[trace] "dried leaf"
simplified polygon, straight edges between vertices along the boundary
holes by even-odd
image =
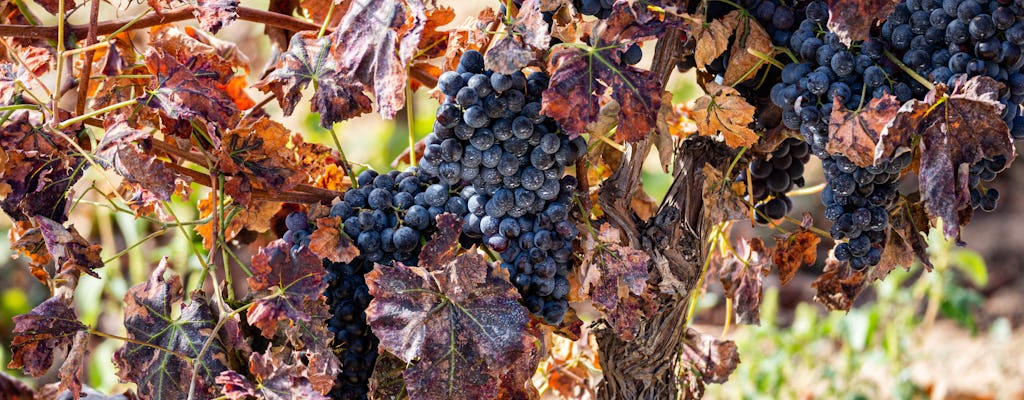
[[[588,125],[598,120],[599,99],[607,94],[619,104],[618,125],[615,138],[618,142],[641,140],[656,128],[656,119],[661,106],[661,78],[654,73],[621,62],[618,45],[624,48],[628,45],[662,33],[672,24],[661,20],[644,5],[621,2],[615,5],[607,23],[607,28],[600,33],[593,49],[586,50],[578,47],[559,47],[552,51],[548,65],[551,76],[549,87],[543,93],[542,112],[559,122],[560,126],[572,135],[584,133]]]
[[[893,10],[899,0],[870,0],[852,1],[828,0],[830,15],[827,25],[830,32],[835,32],[846,45],[850,45],[855,41],[867,40],[871,29],[876,23],[885,19]]]
[[[863,291],[867,283],[865,271],[853,271],[848,264],[830,258],[826,263],[823,273],[811,284],[817,290],[814,299],[825,306],[829,310],[833,311],[838,310],[849,311],[858,295]]]
[[[369,392],[372,399],[398,399],[403,397],[407,392],[403,376],[407,364],[393,355],[387,352],[382,352],[378,357],[372,374],[369,383]]]
[[[455,70],[463,53],[468,50],[474,50],[481,51],[486,49],[490,41],[490,32],[502,18],[491,8],[485,8],[475,17],[470,17],[459,27],[449,32],[447,45],[442,66],[442,70]]]
[[[201,70],[194,71],[182,64],[172,55],[165,50],[150,47],[146,54],[146,64],[153,76],[151,80],[151,91],[138,99],[140,104],[159,110],[167,117],[175,120],[186,121],[198,120],[210,123],[209,132],[213,133],[216,129],[225,130],[234,128],[240,119],[239,109],[232,98],[222,90],[215,89],[219,82],[206,76]]]
[[[703,69],[727,50],[729,45],[729,40],[735,28],[736,19],[728,18],[717,19],[710,22],[704,22],[702,17],[696,16],[692,16],[686,18],[687,24],[695,42],[700,44],[696,47],[694,54],[695,61],[698,68]]]
[[[359,255],[359,251],[352,239],[347,236],[341,229],[341,221],[339,217],[326,217],[317,219],[317,228],[310,236],[310,240],[309,249],[316,255],[322,258],[326,258],[335,263],[349,263]]]
[[[91,244],[81,236],[74,227],[64,228],[61,224],[42,216],[36,216],[34,219],[39,229],[48,252],[61,267],[55,275],[68,271],[75,271],[89,275],[99,279],[99,275],[92,270],[103,267],[103,262],[100,256],[101,246]]]
[[[47,373],[53,363],[55,352],[63,353],[69,350],[77,333],[85,331],[89,328],[79,321],[75,312],[71,307],[69,299],[58,297],[51,297],[31,310],[29,313],[13,317],[14,328],[12,332],[14,336],[11,345],[12,356],[8,368],[21,368],[26,373],[34,377],[39,377]]]
[[[998,94],[1003,85],[987,77],[976,77],[966,81],[960,80],[950,95],[944,95],[945,86],[941,84],[923,100],[913,100],[904,105],[883,134],[876,151],[876,160],[884,160],[895,155],[897,149],[911,146],[916,137],[920,135],[920,161],[919,178],[922,198],[931,219],[942,218],[945,237],[960,241],[960,226],[966,223],[973,213],[967,186],[967,167],[986,158],[1004,157],[1011,163],[1016,155],[1007,125],[1001,119],[991,117],[999,114],[1004,106],[998,101]]]
[[[444,267],[432,272],[419,267],[407,267],[399,263],[393,266],[379,265],[365,276],[370,293],[374,298],[366,311],[368,323],[380,340],[380,347],[408,363],[418,360],[403,373],[410,397],[425,399],[466,399],[495,398],[504,378],[511,376],[523,376],[514,370],[523,369],[532,372],[536,366],[521,361],[523,354],[532,351],[533,342],[525,340],[528,312],[518,303],[519,295],[508,281],[507,273],[490,265],[476,252],[466,252],[452,260]]]
[[[736,89],[711,82],[706,85],[707,94],[697,99],[693,107],[693,118],[701,135],[712,136],[720,133],[728,146],[735,148],[753,145],[758,141],[758,135],[749,126],[754,120],[755,107],[746,102]]]
[[[248,283],[256,298],[247,313],[248,322],[261,330],[264,337],[272,338],[282,324],[288,329],[299,321],[308,323],[312,320],[305,311],[310,303],[323,302],[322,297],[327,284],[323,279],[326,272],[323,268],[321,258],[304,246],[294,248],[284,240],[278,239],[259,249],[256,255],[252,257],[252,276],[247,279]]]
[[[420,253],[419,260],[419,266],[431,271],[435,271],[444,268],[450,261],[454,259],[459,248],[458,243],[458,239],[461,233],[463,224],[459,218],[453,214],[449,213],[443,213],[436,218],[438,230],[424,246]]]
[[[318,33],[313,31],[304,31],[295,34],[292,38],[287,51],[280,56],[272,72],[254,86],[265,92],[273,92],[286,116],[292,114],[297,101],[301,99],[301,91],[312,81],[317,89],[312,100],[314,108],[321,116],[321,126],[330,127],[337,122],[357,116],[372,110],[369,98],[363,93],[364,87],[359,83],[340,77],[337,63],[331,52],[334,36],[325,36],[318,38]]]
[[[258,186],[272,193],[285,192],[306,181],[307,177],[299,167],[297,156],[294,151],[287,147],[291,134],[289,130],[281,124],[268,118],[261,118],[250,125],[229,131],[222,139],[222,146],[218,153],[218,167],[223,172],[231,174],[244,173],[246,177],[253,179]]]
[[[0,393],[2,393],[6,396],[3,400],[32,400],[35,396],[35,392],[29,387],[15,378],[0,370]]]
[[[550,39],[548,24],[544,21],[540,8],[540,0],[524,0],[519,8],[517,16],[508,28],[508,32],[487,51],[485,59],[486,68],[502,74],[511,74],[538,60],[538,53],[547,50]]]
[[[173,274],[165,278],[168,266],[166,256],[147,281],[129,289],[124,299],[125,309],[125,324],[128,338],[151,345],[142,345],[129,342],[115,352],[114,361],[118,368],[118,378],[138,384],[139,399],[179,399],[187,395],[195,373],[195,392],[198,398],[213,398],[215,393],[214,378],[227,369],[225,350],[219,338],[211,337],[217,319],[202,292],[193,292],[190,297],[191,302],[183,305],[178,313],[174,313],[173,305],[183,300],[183,288],[180,278]],[[206,345],[210,345],[199,359],[199,353]]]
[[[237,19],[237,11],[239,4],[239,0],[196,0],[196,4],[193,9],[193,13],[199,22],[201,28],[211,32],[216,33],[223,27]]]
[[[75,334],[73,343],[67,357],[59,370],[60,385],[68,390],[73,398],[77,399],[81,396],[83,388],[82,380],[84,376],[84,370],[89,353],[88,348],[90,335],[84,331],[80,331]]]
[[[337,28],[330,36],[332,41],[331,54],[340,74],[338,81],[347,82],[356,81],[368,88],[372,88],[381,115],[389,120],[405,106],[406,69],[415,55],[427,19],[424,6],[419,0],[380,0],[382,1],[352,2]]]
[[[588,266],[582,285],[599,310],[605,313],[617,335],[624,340],[628,341],[635,338],[637,325],[642,317],[653,315],[657,308],[653,300],[653,295],[647,284],[650,256],[643,251],[618,244],[622,239],[620,230],[606,223],[601,225],[597,239],[587,236],[585,247],[584,264]]]
[[[895,117],[901,106],[894,95],[886,95],[880,98],[875,98],[869,101],[865,108],[855,111],[847,110],[838,97],[834,99],[834,104],[829,126],[829,140],[826,146],[826,150],[831,153],[844,155],[860,167],[866,167],[873,164],[874,160],[876,144],[885,128]]]
[[[759,325],[759,308],[762,297],[762,280],[770,271],[768,252],[760,238],[755,238],[750,241],[743,239],[735,246],[735,252],[719,255],[721,264],[716,271],[723,286],[726,297],[732,298],[734,304],[737,324]]]
[[[734,86],[738,83],[757,77],[757,72],[766,64],[765,60],[749,51],[753,50],[769,56],[773,50],[771,39],[763,27],[751,16],[742,14],[737,10],[727,15],[725,19],[737,19],[728,25],[736,25],[736,37],[732,42],[729,61],[724,74],[723,84],[727,86]]]
[[[797,270],[803,265],[813,266],[817,257],[817,247],[821,239],[818,235],[802,227],[787,234],[776,237],[776,246],[773,250],[772,261],[776,267],[781,285],[785,285],[794,277]]]
[[[705,214],[709,220],[716,223],[744,219],[749,216],[749,204],[742,198],[746,194],[745,183],[735,183],[724,178],[723,173],[709,164],[705,164],[702,172],[704,177],[703,184],[702,196],[705,207]]]
[[[234,371],[223,371],[216,379],[217,383],[223,386],[221,392],[230,399],[244,399],[248,396],[254,396],[260,399],[273,400],[289,400],[293,399],[316,400],[326,400],[330,399],[314,389],[307,378],[305,369],[297,355],[291,355],[283,348],[268,348],[264,354],[252,353],[249,357],[249,369],[258,384],[251,383],[248,379]]]
[[[16,221],[26,221],[37,214],[58,222],[66,221],[69,191],[82,175],[85,168],[79,168],[84,161],[69,147],[66,140],[49,130],[43,128],[44,122],[41,114],[24,110],[17,110],[12,113],[0,127],[0,146],[3,150],[6,161],[0,168],[0,191],[5,193],[0,206],[6,214]],[[74,138],[78,133],[69,131],[61,133]]]
[[[686,399],[698,399],[703,397],[705,385],[709,383],[724,383],[736,368],[740,362],[739,354],[735,343],[730,340],[721,340],[688,327],[684,339],[681,358],[682,364],[682,380],[684,384]]]

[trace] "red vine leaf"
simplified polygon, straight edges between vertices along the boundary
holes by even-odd
[[[445,267],[450,261],[454,259],[459,247],[458,239],[462,231],[462,222],[458,217],[450,213],[443,213],[436,218],[438,230],[426,244],[420,252],[419,261],[419,266],[431,271],[439,270]]]
[[[20,381],[4,372],[0,371],[0,393],[4,393],[6,397],[5,400],[31,400],[35,398],[36,393],[31,388]]]
[[[199,292],[192,292],[189,304],[182,303],[180,311],[175,314],[173,305],[183,301],[183,288],[180,278],[173,274],[165,278],[168,267],[166,256],[147,281],[131,288],[125,296],[125,324],[128,338],[148,344],[144,345],[128,342],[114,353],[114,362],[118,368],[118,378],[138,384],[139,396],[141,400],[179,398],[184,393],[188,393],[194,373],[196,398],[213,398],[215,393],[214,378],[227,369],[225,350],[219,338],[211,337],[217,319],[203,294]],[[209,347],[199,358],[200,352],[209,340]]]
[[[743,239],[736,245],[735,251],[722,256],[721,263],[717,273],[723,286],[726,297],[732,298],[735,305],[736,321],[741,324],[759,325],[759,308],[762,297],[762,278],[770,272],[768,253],[760,238],[755,238],[750,241]]]
[[[821,239],[818,235],[802,227],[787,234],[776,237],[776,246],[773,250],[772,263],[776,266],[781,286],[785,285],[794,277],[797,270],[804,265],[813,266],[817,257],[817,247]]]
[[[310,316],[306,311],[309,302],[322,302],[321,296],[328,285],[322,280],[326,273],[323,268],[321,258],[304,246],[294,248],[284,240],[278,239],[259,249],[256,255],[252,257],[252,276],[247,279],[256,299],[247,313],[249,323],[260,329],[264,337],[271,338],[282,323],[288,329],[298,322],[311,322]]]
[[[740,363],[739,355],[736,344],[730,340],[720,340],[691,328],[687,328],[683,343],[681,359],[682,363],[682,380],[685,386],[685,399],[698,399],[703,397],[705,385],[711,383],[724,383]]]
[[[627,341],[635,338],[637,325],[641,317],[653,315],[657,308],[647,284],[650,257],[646,252],[618,244],[622,241],[620,230],[606,223],[601,225],[597,238],[588,237],[585,246],[585,265],[589,265],[582,284],[599,309],[605,313],[617,335]]]
[[[26,373],[34,377],[39,377],[45,374],[52,366],[55,352],[62,353],[68,351],[76,334],[89,328],[79,321],[75,312],[70,305],[70,300],[59,297],[51,297],[31,310],[29,313],[13,317],[14,328],[12,332],[14,336],[11,346],[12,356],[8,368],[21,368]]]
[[[426,22],[425,7],[419,0],[381,0],[381,1],[352,2],[336,30],[330,35],[332,42],[331,54],[338,67],[339,81],[360,83],[367,88],[372,88],[381,115],[387,119],[393,118],[397,112],[405,107],[406,68],[413,60]]]
[[[771,39],[763,27],[751,16],[742,14],[737,10],[730,13],[724,18],[728,20],[735,19],[735,21],[726,24],[736,26],[735,38],[732,42],[729,61],[724,74],[723,84],[727,86],[734,86],[739,83],[756,77],[758,72],[767,62],[761,57],[752,53],[748,50],[754,50],[770,57],[773,50]]]
[[[519,295],[508,281],[507,273],[488,264],[480,254],[471,251],[458,256],[439,270],[431,271],[418,267],[377,265],[366,277],[369,293],[375,297],[366,311],[368,323],[380,340],[380,347],[408,363],[416,362],[403,373],[410,397],[425,399],[465,399],[496,398],[503,380],[524,374],[515,373],[518,369],[534,370],[535,366],[521,361],[525,352],[530,352],[535,345],[533,340],[526,340],[529,317],[525,308],[518,303]]]
[[[968,167],[984,159],[1004,157],[1011,163],[1016,154],[1007,124],[1000,119],[991,117],[999,114],[1003,108],[998,99],[998,94],[1004,85],[988,77],[976,77],[965,81],[959,80],[950,95],[944,95],[945,86],[941,84],[922,101],[912,100],[902,107],[889,128],[883,135],[878,150],[879,158],[894,155],[899,148],[910,148],[916,136],[920,136],[920,161],[919,178],[922,198],[931,219],[942,218],[945,237],[960,241],[960,226],[966,224],[973,213],[968,190]]]
[[[813,298],[831,311],[839,310],[849,311],[854,301],[866,286],[867,282],[865,271],[854,271],[846,264],[831,258],[827,261],[823,273],[811,285],[818,291]]]
[[[844,155],[860,167],[866,167],[874,163],[876,145],[884,129],[895,117],[900,108],[900,104],[893,95],[884,95],[883,97],[870,100],[864,108],[855,111],[847,110],[839,98],[835,98],[829,126],[829,139],[825,149],[831,153]]]
[[[502,74],[511,74],[518,71],[537,60],[537,53],[547,49],[550,38],[548,25],[543,19],[540,9],[540,0],[525,0],[520,6],[517,16],[509,27],[507,32],[487,51],[485,59],[486,68]]]
[[[253,384],[244,376],[234,371],[224,371],[216,377],[216,382],[222,386],[221,393],[233,400],[247,399],[251,396],[261,399],[272,400],[288,400],[293,399],[316,400],[326,400],[330,399],[313,388],[306,376],[306,370],[296,354],[291,354],[284,348],[268,348],[264,354],[252,353],[249,357],[249,369],[258,384]]]
[[[341,219],[338,217],[323,217],[316,220],[317,228],[310,236],[310,240],[309,249],[316,255],[320,257],[325,258],[337,263],[349,263],[359,255],[359,251],[352,239],[342,232],[341,227]]]
[[[745,100],[735,88],[719,85],[713,82],[708,82],[706,86],[707,94],[697,99],[692,108],[692,115],[701,135],[710,136],[721,134],[726,144],[731,147],[736,148],[753,145],[758,141],[758,135],[748,125],[753,124],[753,116],[756,108]]]
[[[658,18],[661,14],[656,14],[640,3],[632,4],[621,2],[616,4],[607,22],[607,28],[602,31],[591,49],[575,47],[559,46],[552,51],[548,65],[551,76],[549,87],[543,93],[542,112],[559,122],[562,128],[574,136],[586,132],[587,125],[598,120],[600,99],[607,94],[619,104],[618,123],[615,139],[620,142],[641,140],[657,128],[656,119],[661,106],[661,92],[660,77],[653,72],[640,69],[622,62],[618,53],[630,44],[661,34],[670,25]]]
[[[363,93],[364,88],[360,83],[339,77],[336,61],[331,52],[333,36],[317,37],[317,32],[305,31],[294,34],[287,51],[281,55],[273,71],[262,80],[254,85],[264,92],[273,92],[281,106],[285,115],[291,115],[297,102],[301,97],[301,91],[312,81],[316,89],[312,102],[313,109],[321,115],[321,126],[329,127],[338,122],[372,111],[370,99]]]
[[[66,221],[67,203],[68,192],[81,176],[84,168],[78,168],[84,161],[76,155],[75,150],[69,148],[65,139],[44,128],[44,121],[41,114],[24,110],[15,110],[0,128],[0,149],[6,162],[0,165],[0,193],[5,195],[0,204],[0,208],[14,220],[27,221],[33,216],[40,215],[59,222]],[[71,132],[60,133],[74,137],[77,133]]]
[[[875,23],[882,21],[892,12],[899,0],[870,0],[852,1],[828,0],[830,15],[827,25],[830,31],[836,33],[843,42],[848,45],[855,41],[867,40],[871,29]]]
[[[154,76],[151,80],[150,91],[138,99],[140,104],[159,110],[167,117],[176,120],[187,121],[196,120],[205,121],[222,130],[234,128],[240,119],[239,109],[232,98],[225,91],[215,89],[219,81],[194,73],[199,71],[193,71],[179,61],[165,50],[150,47],[145,58],[146,65]],[[210,133],[216,129],[208,129]]]

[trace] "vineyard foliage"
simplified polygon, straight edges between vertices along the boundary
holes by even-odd
[[[9,366],[37,378],[57,369],[56,383],[33,389],[12,376],[0,375],[0,391],[17,399],[79,397],[161,399],[538,398],[541,390],[603,398],[656,398],[665,391],[699,399],[706,384],[725,382],[741,360],[735,344],[685,327],[693,303],[710,282],[720,282],[739,324],[758,324],[764,277],[775,272],[783,286],[802,268],[817,264],[819,247],[832,248],[813,287],[825,308],[848,311],[867,285],[917,261],[929,266],[926,235],[933,226],[956,243],[976,210],[994,211],[999,193],[985,184],[1013,163],[1015,138],[1024,137],[1024,2],[1006,0],[709,0],[496,0],[477,15],[459,15],[441,0],[273,0],[266,11],[233,1],[0,1],[0,206],[11,221],[10,244],[51,297],[16,318]],[[75,299],[80,282],[100,280],[103,269],[119,268],[120,249],[104,249],[68,221],[78,207],[105,207],[149,224],[152,230],[187,237],[195,270],[165,258],[123,292],[123,320],[116,331],[80,318]],[[373,171],[345,154],[339,137],[366,135],[358,126],[339,131],[338,123],[371,113],[409,125],[408,145],[389,171]],[[111,361],[130,391],[105,397],[88,388],[89,362],[99,342],[118,342]],[[251,62],[245,45],[217,37],[218,31],[232,24],[262,24],[276,56],[264,68]],[[639,182],[640,166],[653,149],[672,185],[664,199],[651,199]],[[283,118],[308,107],[333,138],[327,145],[286,127]],[[438,104],[431,133],[415,132],[413,96],[422,91]],[[675,76],[695,77],[704,94],[691,102],[675,102],[665,86]],[[794,209],[793,192],[821,193],[826,222]],[[632,373],[622,371],[623,346],[651,346]],[[729,236],[737,224],[764,224],[775,232],[771,238]],[[811,187],[803,176],[812,159],[820,159],[826,183]],[[174,211],[193,195],[198,219],[186,222]],[[679,316],[678,335],[661,335],[658,326]],[[105,17],[126,11],[139,12],[122,19]]]

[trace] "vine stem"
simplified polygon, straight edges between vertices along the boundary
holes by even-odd
[[[83,63],[79,78],[79,87],[75,110],[76,115],[80,115],[84,113],[90,85],[91,81],[90,77],[92,73],[92,60],[97,46],[103,46],[104,48],[113,44],[113,40],[102,43],[97,43],[96,32],[96,26],[98,22],[99,7],[100,3],[99,0],[92,0],[90,4],[90,11],[89,28],[85,47],[64,52],[64,56],[70,56],[84,50]]]
[[[142,16],[129,19],[119,19],[97,23],[95,31],[97,35],[106,35],[118,32],[126,25],[134,22],[131,29],[141,29],[174,22],[194,19],[193,6],[189,6],[165,12],[160,15],[148,11]],[[262,24],[292,31],[319,30],[320,25],[297,18],[273,12],[246,7],[237,7],[238,19]],[[89,24],[70,25],[67,30],[63,26],[0,25],[0,37],[9,37],[35,39],[51,39],[59,34],[68,33],[76,37],[82,37],[87,35],[90,28]],[[61,11],[63,11],[63,3],[59,3]],[[61,35],[58,40],[65,36]]]
[[[934,86],[931,82],[924,78],[900,60],[893,54],[887,50],[883,53],[887,58],[898,66],[902,71],[906,73],[919,83],[920,83],[924,86],[930,90],[934,90]]]

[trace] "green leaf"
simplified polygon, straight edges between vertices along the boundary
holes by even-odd
[[[982,287],[986,285],[988,280],[987,267],[983,258],[980,254],[974,251],[966,250],[962,250],[952,253],[952,264],[966,276],[975,286]]]

